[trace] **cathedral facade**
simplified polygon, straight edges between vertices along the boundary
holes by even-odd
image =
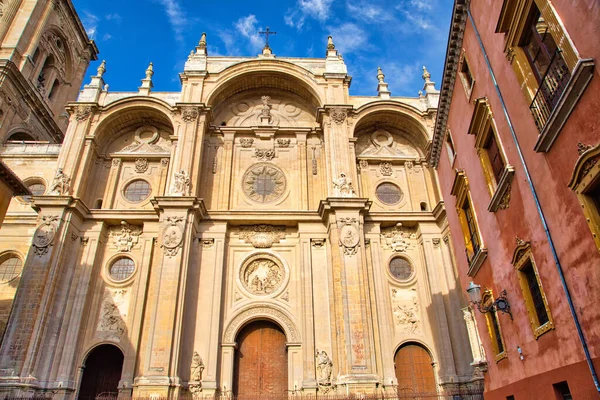
[[[439,93],[424,68],[424,91],[414,98],[392,98],[380,69],[376,97],[349,96],[350,76],[330,37],[324,58],[277,58],[268,46],[256,57],[209,57],[205,34],[184,65],[181,92],[154,92],[150,64],[137,92],[110,92],[103,79],[108,66],[103,62],[75,101],[58,104],[39,83],[53,86],[60,54],[83,53],[76,43],[86,43],[87,64],[96,51],[82,31],[78,42],[69,38],[58,21],[40,27],[29,37],[23,59],[33,61],[37,46],[42,49],[35,65],[48,65],[47,75],[27,72],[27,62],[13,62],[14,71],[30,89],[29,95],[46,110],[55,132],[29,123],[38,111],[30,103],[21,106],[21,115],[6,99],[6,85],[2,86],[1,158],[25,183],[34,195],[13,199],[0,232],[0,266],[3,336],[0,351],[0,394],[91,399],[103,394],[146,397],[207,396],[218,394],[274,396],[364,393],[441,393],[477,385],[486,362],[471,314],[457,280],[453,251],[436,173],[424,160],[432,136]],[[10,1],[48,12],[48,21],[71,3],[60,0],[54,9],[40,1]],[[77,71],[80,80],[85,69],[67,56],[62,71]],[[48,31],[65,38],[61,51],[54,40],[43,46]],[[75,13],[64,24],[79,24]],[[57,111],[66,105],[67,114]]]

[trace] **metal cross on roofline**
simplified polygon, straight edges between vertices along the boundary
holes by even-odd
[[[269,48],[268,39],[269,35],[273,35],[278,33],[276,32],[270,31],[269,27],[267,27],[265,31],[262,31],[258,33],[261,35],[265,35],[266,39],[265,46],[267,48]]]

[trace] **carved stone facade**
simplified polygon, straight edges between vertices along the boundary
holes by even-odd
[[[8,311],[0,309],[0,321],[8,324],[0,349],[0,394],[12,397],[49,396],[49,388],[62,399],[73,399],[92,369],[87,359],[108,346],[123,354],[122,372],[112,391],[123,397],[166,398],[234,395],[241,376],[257,376],[259,371],[234,372],[246,328],[267,321],[286,338],[281,345],[287,392],[300,396],[395,393],[398,382],[393,358],[406,342],[426,348],[437,383],[443,388],[467,384],[474,374],[467,330],[461,309],[465,305],[454,280],[453,257],[440,239],[448,236],[445,213],[422,210],[442,209],[436,173],[423,164],[429,138],[431,111],[419,98],[351,97],[340,80],[349,81],[345,64],[332,42],[328,44],[328,58],[210,57],[205,54],[210,38],[203,37],[186,62],[181,93],[152,92],[150,66],[138,92],[112,92],[103,86],[107,64],[100,64],[90,84],[83,87],[78,102],[69,103],[70,121],[68,147],[59,142],[16,145],[0,152],[0,158],[27,182],[43,184],[46,190],[31,203],[14,198],[0,233],[0,257],[13,253],[23,264],[19,285],[0,289],[12,303],[16,290],[23,291]],[[391,205],[380,200],[386,196],[401,198]],[[267,360],[273,349],[263,348]]]

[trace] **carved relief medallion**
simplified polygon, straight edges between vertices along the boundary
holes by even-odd
[[[240,280],[244,288],[250,293],[256,295],[270,295],[280,289],[284,280],[286,275],[285,268],[278,259],[269,254],[260,254],[253,257],[243,265],[240,271]]]
[[[165,250],[165,252],[169,257],[173,257],[177,254],[183,238],[183,229],[180,223],[183,221],[183,217],[167,217],[167,226],[164,230],[163,235],[163,242],[162,246]]]
[[[242,181],[242,188],[247,197],[254,201],[262,203],[268,203],[279,199],[285,191],[286,187],[286,179],[284,174],[279,168],[272,164],[266,163],[259,163],[248,169],[244,175]]]
[[[331,110],[331,118],[335,123],[339,125],[341,124],[346,120],[347,114],[346,110],[341,108],[335,108]]]
[[[46,254],[51,246],[56,233],[56,222],[60,218],[57,216],[44,216],[42,224],[38,227],[33,237],[32,243],[34,247],[34,253],[39,256]]]
[[[354,255],[357,253],[358,247],[360,240],[358,228],[358,223],[356,218],[341,218],[340,221],[341,225],[340,230],[340,243],[343,247],[345,255]]]
[[[143,173],[147,171],[148,169],[149,164],[147,159],[145,158],[139,158],[135,160],[135,169],[137,173]]]

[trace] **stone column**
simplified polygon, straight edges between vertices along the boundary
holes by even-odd
[[[330,301],[334,302],[332,321],[332,335],[337,336],[337,350],[332,361],[339,364],[339,374],[337,384],[345,386],[347,390],[353,391],[374,392],[379,379],[376,374],[375,351],[369,293],[363,226],[364,213],[369,210],[371,202],[364,198],[330,198],[320,203],[319,214],[328,227],[329,242],[331,250],[333,289],[333,294]]]
[[[178,395],[181,382],[177,372],[180,359],[180,350],[182,330],[183,305],[185,296],[187,271],[193,236],[192,228],[196,212],[201,219],[206,213],[203,203],[194,197],[161,196],[151,200],[160,217],[160,223],[158,243],[160,247],[152,267],[153,271],[149,280],[145,320],[144,324],[147,328],[146,339],[142,341],[142,347],[149,349],[140,363],[140,375],[134,380],[134,395],[144,397],[165,397]]]
[[[327,176],[327,192],[330,196],[334,193],[332,180],[337,179],[343,172],[354,183],[357,177],[355,164],[355,160],[351,155],[347,122],[348,113],[352,106],[328,106],[322,115],[326,156]]]
[[[79,232],[77,228],[81,223],[80,216],[86,214],[79,202],[69,196],[44,196],[34,198],[34,206],[39,213],[38,226],[34,234],[31,247],[23,268],[23,273],[6,332],[0,350],[0,363],[2,370],[0,384],[10,386],[15,384],[15,389],[25,392],[38,386],[38,380],[45,380],[45,376],[40,375],[39,365],[53,355],[55,346],[51,345],[58,336],[61,326],[56,322],[62,320],[66,307],[56,307],[56,302],[61,300],[68,291],[71,280],[65,277],[73,272],[68,270],[74,266],[72,260],[66,259],[79,252],[75,248],[79,248],[80,242],[75,240]],[[41,351],[45,351],[44,357],[40,357]]]

